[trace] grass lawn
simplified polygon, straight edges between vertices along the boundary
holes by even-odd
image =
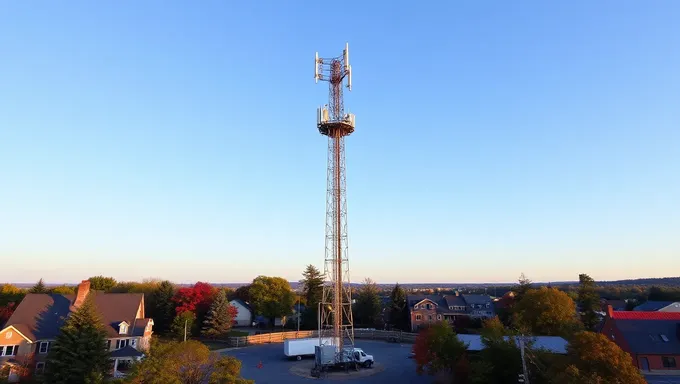
[[[231,330],[228,335],[229,337],[233,337],[248,336],[249,334],[249,332],[245,331]]]

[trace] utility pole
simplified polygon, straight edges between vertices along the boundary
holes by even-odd
[[[300,319],[301,315],[300,304],[300,295],[298,295],[298,299],[297,314],[297,330],[298,334],[300,330]]]
[[[518,381],[520,383],[530,384],[528,372],[526,364],[525,356],[525,352],[524,335],[520,335],[519,341],[521,357],[522,363],[523,373]]]
[[[188,320],[185,320],[184,331],[184,342],[186,342],[187,336],[187,324]]]

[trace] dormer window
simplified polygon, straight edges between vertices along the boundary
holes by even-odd
[[[128,329],[129,325],[127,322],[124,321],[119,324],[119,334],[124,335],[128,333]]]

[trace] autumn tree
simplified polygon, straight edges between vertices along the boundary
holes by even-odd
[[[116,280],[112,277],[105,277],[100,275],[98,276],[94,276],[89,278],[91,286],[90,288],[93,290],[108,292],[117,284]]]
[[[165,384],[169,383],[196,384],[252,384],[253,381],[244,379],[240,376],[241,362],[233,357],[211,353],[204,344],[194,341],[189,341],[181,343],[175,342],[164,342],[154,341],[146,358],[136,365],[126,379],[125,384]]]
[[[238,299],[244,302],[248,303],[251,301],[250,292],[250,284],[239,287],[235,291],[228,293],[228,297],[230,300],[237,299]]]
[[[49,293],[54,294],[62,294],[60,295],[75,294],[76,292],[76,287],[64,285],[60,285],[60,286],[53,287],[49,289]]]
[[[47,358],[45,377],[47,382],[54,384],[82,383],[85,377],[96,377],[108,374],[109,368],[109,353],[106,347],[106,334],[98,314],[92,297],[88,296],[80,307],[69,315],[56,338],[54,344],[50,349]]]
[[[391,324],[397,329],[404,331],[410,331],[410,323],[409,310],[406,293],[402,287],[397,283],[392,290],[390,294],[389,305],[389,319]]]
[[[40,294],[47,293],[48,291],[46,287],[42,278],[40,278],[38,282],[29,290],[29,293],[33,293]]]
[[[413,346],[414,358],[418,374],[438,375],[442,374],[450,378],[452,383],[463,383],[467,381],[469,373],[469,363],[467,357],[467,346],[459,340],[451,327],[445,322],[440,322],[421,331],[417,336]]]
[[[602,383],[619,384],[646,384],[645,380],[640,373],[639,369],[635,367],[629,354],[624,351],[602,334],[587,331],[583,331],[574,335],[571,339],[567,349],[568,364],[566,368],[557,370],[553,383],[559,384],[598,384]]]
[[[309,329],[316,329],[318,326],[318,303],[322,300],[324,279],[322,274],[314,265],[308,265],[303,273],[303,278],[300,282],[303,286],[303,296],[306,301],[306,308],[303,314],[303,325]]]
[[[356,301],[353,314],[354,316],[354,320],[357,324],[372,327],[380,324],[381,302],[379,295],[379,290],[376,283],[369,278],[366,278],[354,297]]]
[[[515,304],[513,319],[513,324],[524,331],[529,332],[533,335],[567,336],[571,334],[581,326],[576,316],[575,302],[565,293],[555,288],[540,287],[542,288],[528,290],[520,301]]]
[[[288,315],[291,311],[295,300],[295,295],[291,290],[289,282],[283,278],[277,277],[258,276],[253,281],[250,287],[249,291],[251,298],[250,304],[256,314],[259,314],[271,320]]]
[[[599,321],[598,316],[596,312],[600,310],[600,298],[595,289],[595,282],[588,274],[580,274],[579,277],[578,304],[580,309],[581,319],[584,325],[587,330],[594,330]]]
[[[176,314],[175,305],[172,299],[174,296],[176,290],[174,284],[167,280],[159,283],[155,290],[151,294],[154,305],[151,309],[150,313],[150,317],[154,319],[154,333],[163,334],[168,332]]]
[[[208,283],[198,282],[192,287],[185,287],[178,290],[173,298],[176,305],[175,309],[177,314],[189,311],[195,313],[197,322],[198,324],[202,324],[213,300],[216,291],[217,290]],[[200,326],[195,329],[196,336],[200,331]]]
[[[207,337],[215,338],[226,337],[230,331],[237,314],[237,309],[230,304],[225,290],[220,289],[216,295],[203,323],[202,334]]]
[[[0,329],[2,329],[7,321],[11,316],[16,308],[16,304],[14,302],[10,302],[3,306],[0,306]]]
[[[186,311],[180,313],[174,318],[170,327],[170,331],[173,337],[178,340],[183,340],[185,336],[190,337],[192,333],[195,329],[194,325],[196,322],[196,316],[194,312],[190,311]]]
[[[11,284],[3,284],[0,288],[0,306],[4,306],[11,302],[18,303],[22,300],[25,295],[25,291]]]

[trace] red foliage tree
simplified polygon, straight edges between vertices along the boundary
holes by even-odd
[[[5,306],[0,307],[0,326],[3,326],[8,319],[10,318],[13,313],[15,309],[15,304],[14,302],[10,302]]]
[[[192,287],[180,288],[174,296],[173,299],[176,305],[176,313],[180,313],[188,311],[196,312],[199,311],[207,311],[211,304],[216,291],[210,284],[202,282],[198,282]]]
[[[452,383],[459,384],[463,384],[468,383],[470,371],[469,363],[467,359],[467,346],[459,340],[450,325],[445,322],[434,324],[434,325],[423,330],[417,336],[412,350],[416,364],[416,369],[419,374],[428,373],[426,374],[439,376]]]

